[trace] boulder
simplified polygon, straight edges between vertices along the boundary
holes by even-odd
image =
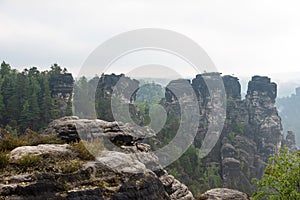
[[[50,154],[54,154],[62,156],[63,155],[69,155],[74,153],[69,149],[67,148],[68,146],[68,144],[40,144],[42,145],[34,146],[24,146],[18,147],[11,151],[9,155],[10,158],[13,159],[17,160],[24,156],[29,154],[34,155]]]
[[[115,144],[120,145],[128,145],[132,146],[138,141],[142,140],[146,137],[154,136],[156,132],[146,127],[141,127],[133,124],[118,122],[115,121],[111,122],[106,121],[97,119],[92,120],[86,119],[80,119],[74,115],[70,117],[65,117],[52,121],[44,132],[44,134],[54,134],[58,137],[65,141],[69,143],[79,141],[82,139],[85,140],[92,140],[96,138],[104,138],[108,139]]]
[[[212,189],[206,192],[199,197],[198,200],[250,200],[250,199],[247,194],[243,193],[239,191],[225,188],[215,188],[217,189]]]

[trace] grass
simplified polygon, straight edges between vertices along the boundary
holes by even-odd
[[[6,167],[9,163],[9,159],[7,155],[8,154],[4,152],[0,152],[0,169],[2,169]]]
[[[95,156],[100,155],[104,148],[103,140],[98,138],[97,138],[92,141],[93,142],[82,141],[75,143],[71,144],[71,150],[73,150],[77,155],[80,159],[88,161],[93,160],[95,160]]]
[[[65,143],[54,135],[42,135],[32,131],[30,131],[24,135],[18,136],[20,137],[14,136],[9,134],[2,138],[2,140],[0,144],[0,151],[4,152],[6,151],[10,151],[18,147],[23,146],[35,146],[41,144],[61,144]]]
[[[17,164],[20,165],[18,166],[24,170],[28,170],[26,169],[34,167],[38,166],[39,162],[41,161],[41,157],[38,155],[28,154],[24,156],[17,160]]]

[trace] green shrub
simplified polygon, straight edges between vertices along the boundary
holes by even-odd
[[[2,152],[0,152],[0,169],[2,169],[6,167],[9,163],[9,159],[6,153]]]
[[[95,160],[94,154],[93,156],[87,149],[84,143],[82,142],[84,141],[79,141],[81,142],[71,144],[71,148],[77,155],[80,159],[85,160]]]
[[[2,139],[1,143],[0,144],[0,151],[4,152],[5,151],[10,151],[16,148],[17,147],[21,146],[25,146],[28,145],[28,142],[24,140],[20,139],[17,137],[15,137],[11,135],[8,135],[3,138]]]
[[[236,135],[235,133],[231,131],[228,136],[229,140],[232,142],[233,142]]]
[[[68,161],[67,161],[59,163],[60,164],[59,169],[60,172],[63,173],[72,173],[79,170],[81,166],[81,165],[80,161],[76,160],[70,160]]]
[[[257,189],[256,187],[256,192],[253,196],[253,199],[283,199],[289,200],[300,199],[300,150],[293,153],[290,153],[286,147],[285,149],[281,150],[278,154],[270,158],[267,166],[263,175],[260,180],[252,180],[256,183]]]
[[[28,168],[37,166],[41,159],[42,158],[38,155],[28,154],[20,158],[17,162],[20,167],[24,169],[27,169]]]
[[[6,151],[10,151],[18,147],[23,146],[35,146],[41,144],[60,144],[64,143],[63,141],[58,138],[54,135],[42,135],[32,131],[29,129],[27,129],[24,135],[19,136],[19,137],[8,134],[3,138],[0,144],[0,151],[4,152]]]
[[[29,130],[31,129],[26,129],[25,134],[19,137],[19,140],[24,141],[29,145],[31,146],[35,146],[41,144],[60,144],[64,143],[63,141],[56,136],[54,135],[42,135],[33,131]]]

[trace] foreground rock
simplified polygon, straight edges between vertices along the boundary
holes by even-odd
[[[18,147],[11,151],[10,156],[11,159],[15,159],[17,160],[28,154],[34,155],[51,154],[58,154],[61,156],[65,154],[68,155],[68,154],[72,154],[71,150],[67,148],[69,146],[66,144],[61,145],[57,144],[43,144],[45,145],[31,146],[24,146]]]
[[[24,146],[16,148],[9,153],[10,163],[0,175],[0,196],[10,200],[21,199],[78,199],[129,200],[137,199],[142,200],[193,200],[194,198],[192,194],[187,187],[158,166],[156,157],[150,150],[150,146],[136,142],[143,138],[147,132],[134,129],[129,125],[99,120],[81,120],[76,117],[66,117],[59,120],[55,120],[49,125],[48,132],[56,134],[61,138],[70,141],[78,136],[77,128],[90,126],[92,129],[92,134],[86,132],[89,136],[94,137],[93,133],[100,135],[117,144],[121,144],[119,151],[112,151],[104,149],[97,155],[94,160],[84,160],[73,144],[47,144],[35,146]]]
[[[126,145],[132,145],[136,142],[143,139],[147,136],[153,136],[155,133],[150,129],[143,128],[128,123],[124,124],[121,122],[110,122],[102,120],[96,119],[95,120],[81,119],[75,116],[71,116],[69,117],[64,117],[60,119],[55,120],[49,124],[47,128],[44,133],[47,134],[55,134],[61,139],[69,143],[72,142],[80,141],[81,139],[86,140],[91,140],[98,137],[107,138],[114,143]]]
[[[236,190],[229,189],[223,188],[215,188],[217,189],[213,189],[206,192],[199,197],[198,200],[250,200],[250,198],[245,194]]]

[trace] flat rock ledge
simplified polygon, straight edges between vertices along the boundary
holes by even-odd
[[[250,200],[250,199],[247,194],[241,192],[236,190],[224,188],[217,188],[209,190],[208,191],[201,195],[198,199],[199,200]]]

